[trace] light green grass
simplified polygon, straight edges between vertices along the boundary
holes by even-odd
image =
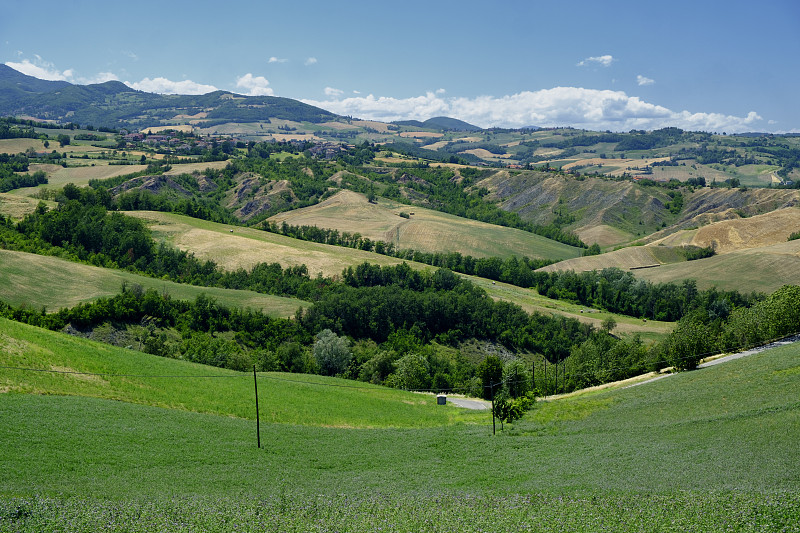
[[[0,530],[20,531],[91,530],[100,527],[153,531],[169,529],[272,531],[372,531],[517,531],[529,528],[540,531],[797,531],[800,523],[800,474],[795,466],[800,435],[800,349],[795,344],[705,369],[681,374],[633,388],[597,392],[541,403],[523,420],[492,438],[488,424],[439,425],[435,427],[366,429],[264,422],[261,427],[262,449],[256,448],[254,421],[96,399],[50,395],[0,394],[0,437],[3,443],[0,465]],[[194,397],[229,398],[230,380],[217,379],[195,388]],[[22,332],[3,323],[3,333],[20,343],[41,342],[27,325]],[[165,382],[163,395],[178,393],[172,382]],[[336,405],[332,409],[355,412],[353,397],[350,406]],[[362,396],[364,411],[375,402]],[[48,345],[64,347],[46,334]],[[4,369],[0,375],[7,380],[15,375]]]
[[[192,286],[138,275],[126,271],[107,269],[67,261],[59,258],[0,249],[0,299],[14,306],[25,305],[36,310],[45,307],[52,312],[119,293],[123,283],[140,285],[146,289],[154,289],[162,293],[166,292],[176,299],[193,301],[201,294],[206,294],[225,306],[258,310],[274,317],[285,317],[294,315],[298,308],[310,306],[307,302],[295,299],[261,294],[250,291]]]
[[[253,375],[144,354],[0,319],[0,365],[94,374],[31,372],[3,369],[0,380],[0,390],[29,393],[87,396],[255,420]],[[269,423],[333,427],[431,427],[476,420],[476,415],[451,406],[437,406],[434,395],[410,393],[363,383],[319,376],[275,373],[259,373],[260,419]]]

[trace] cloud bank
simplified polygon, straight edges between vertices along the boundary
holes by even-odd
[[[133,89],[147,92],[163,94],[198,95],[204,94],[218,90],[218,88],[212,85],[201,84],[190,80],[175,81],[162,77],[158,77],[151,79],[147,77],[138,82],[133,82],[125,81],[124,83]]]
[[[714,113],[675,111],[628,95],[622,91],[600,90],[571,87],[556,87],[537,91],[525,91],[509,96],[445,97],[443,92],[428,92],[424,95],[410,98],[377,97],[373,95],[331,99],[320,101],[307,99],[302,101],[342,115],[388,122],[396,120],[424,120],[436,116],[449,116],[483,127],[500,127],[517,128],[531,126],[549,127],[564,126],[595,130],[628,131],[632,129],[650,130],[670,126],[689,130],[738,132],[753,131],[755,123],[763,119],[753,110],[744,117]]]

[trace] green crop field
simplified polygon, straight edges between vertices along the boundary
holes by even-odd
[[[580,256],[581,250],[525,231],[475,221],[428,209],[396,203],[389,200],[381,200],[376,204],[369,203],[364,195],[350,191],[344,191],[317,205],[276,215],[269,220],[279,224],[285,222],[294,226],[306,225],[334,229],[344,232],[360,234],[373,240],[391,242],[399,249],[411,249],[426,252],[457,252],[475,257],[497,257],[506,258],[512,256],[561,260]],[[399,213],[412,214],[408,219],[401,217]]]
[[[256,448],[251,389],[253,377],[117,350],[2,320],[3,365],[102,372],[175,375],[172,379],[33,373],[0,369],[0,439],[0,531],[199,531],[599,531],[798,531],[800,520],[800,475],[797,469],[797,442],[800,435],[800,347],[793,345],[630,388],[587,393],[540,403],[522,420],[493,436],[485,412],[455,424],[457,409],[406,393],[373,387],[357,391],[331,386],[342,382],[317,377],[319,388],[270,380],[271,374],[259,378],[262,413],[285,412],[278,421],[262,415],[261,449]],[[116,391],[108,397],[127,401],[126,393],[149,399],[146,405],[75,396],[103,389]],[[203,381],[185,376],[197,373],[235,376]],[[23,381],[29,390],[47,394],[17,393]],[[298,404],[311,406],[305,416]],[[333,424],[330,413],[341,413]]]
[[[273,317],[293,316],[299,307],[311,305],[301,300],[261,294],[249,291],[192,286],[138,275],[121,270],[113,270],[72,262],[58,258],[5,250],[0,250],[0,300],[15,306],[23,304],[34,309],[45,307],[52,312],[103,297],[112,296],[120,292],[123,283],[140,285],[145,289],[152,289],[170,294],[173,298],[193,301],[202,293],[214,298],[221,304],[231,307],[259,310]]]

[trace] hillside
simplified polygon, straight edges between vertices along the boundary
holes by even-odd
[[[235,227],[168,213],[138,211],[126,213],[144,220],[154,233],[155,238],[183,250],[192,251],[200,260],[212,260],[225,269],[250,268],[260,262],[278,262],[284,267],[306,265],[311,275],[337,276],[348,266],[356,266],[366,261],[382,265],[400,264],[401,260],[364,251],[302,241],[252,228]]]
[[[298,308],[309,307],[308,303],[300,300],[261,294],[250,291],[194,286],[137,275],[123,270],[107,269],[68,261],[58,258],[0,249],[0,300],[12,305],[25,305],[33,309],[45,309],[52,312],[119,293],[124,284],[131,286],[136,285],[168,294],[177,299],[194,301],[200,294],[205,294],[225,306],[258,310],[272,317],[288,317],[294,315]]]
[[[519,530],[534,523],[541,531],[592,530],[599,522],[616,531],[659,530],[668,522],[681,529],[754,531],[793,530],[800,508],[794,464],[797,437],[797,346],[788,346],[691,373],[683,373],[638,387],[597,391],[542,403],[526,418],[492,437],[490,420],[484,415],[457,414],[455,408],[432,405],[433,398],[372,387],[357,390],[323,386],[337,381],[320,379],[317,386],[287,383],[259,375],[262,450],[256,447],[251,375],[201,369],[228,378],[208,379],[198,388],[197,367],[180,362],[147,357],[0,321],[3,362],[99,372],[169,373],[173,379],[2,372],[0,411],[13,423],[0,425],[6,476],[0,477],[0,505],[17,531],[36,531],[57,520],[72,520],[88,529],[146,527],[156,530],[178,521],[202,529],[221,521],[248,532],[276,526],[313,530],[321,518],[343,530],[368,530],[390,522],[397,531],[434,531],[430,523],[452,530]],[[65,389],[71,394],[98,395],[105,390],[122,399],[145,392],[158,400],[161,407],[54,394]],[[415,420],[409,428],[362,428],[383,421],[388,407],[395,419]],[[453,424],[446,421],[451,413],[481,423]],[[8,392],[17,387],[51,393],[44,395]],[[307,425],[309,419],[327,422]]]
[[[641,185],[630,181],[613,181],[591,177],[577,178],[545,172],[527,172],[497,171],[487,176],[476,185],[491,191],[487,199],[497,201],[503,209],[517,213],[525,219],[542,224],[558,221],[567,228],[573,230],[587,243],[597,242],[602,248],[629,243],[647,236],[647,243],[679,230],[704,225],[720,220],[758,215],[799,205],[800,193],[796,190],[708,188],[689,189],[682,192],[682,207],[677,214],[668,209],[673,199],[666,188]]]
[[[3,393],[52,394],[111,399],[133,403],[251,420],[255,419],[252,372],[236,372],[115,347],[21,324],[0,318],[0,366],[57,370],[53,373],[29,373],[4,370],[0,382]],[[452,407],[437,410],[434,395],[421,395],[373,385],[319,376],[278,373],[261,373],[262,386],[259,395],[262,420],[269,423],[327,427],[373,428],[380,427],[426,427],[448,425],[458,422],[476,421],[476,417]],[[196,387],[200,379],[206,386]]]
[[[341,232],[358,233],[374,241],[381,241],[394,244],[396,249],[411,249],[426,252],[455,252],[476,257],[496,257],[505,258],[513,256],[558,260],[576,256],[580,253],[578,249],[520,230],[487,224],[419,207],[410,206],[384,199],[371,203],[361,194],[344,190],[314,206],[275,215],[268,220],[279,225],[284,222],[294,226],[308,225],[337,230]]]
[[[717,221],[695,229],[678,231],[657,239],[661,232],[652,235],[650,244],[620,249],[594,256],[576,258],[543,267],[541,271],[587,271],[613,267],[632,270],[637,277],[655,282],[679,282],[684,279],[695,279],[702,290],[713,286],[726,290],[771,292],[786,284],[794,284],[800,277],[800,241],[787,241],[788,237],[800,227],[800,209],[792,207],[741,219],[733,212],[733,219]],[[687,262],[681,252],[683,246],[709,247],[716,251],[716,256]],[[759,191],[765,193],[781,191]]]
[[[107,127],[126,127],[145,128],[151,126],[168,125],[185,116],[202,116],[204,123],[268,121],[273,118],[306,121],[314,123],[323,122],[337,118],[334,114],[292,99],[268,96],[246,97],[222,91],[218,91],[198,96],[160,95],[134,90],[119,82],[109,82],[91,85],[73,85],[66,82],[45,82],[20,73],[5,65],[0,66],[0,115],[25,115],[45,119]]]

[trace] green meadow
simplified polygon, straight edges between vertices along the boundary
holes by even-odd
[[[719,365],[632,387],[590,392],[538,403],[523,419],[493,434],[487,413],[435,405],[434,398],[375,387],[347,388],[351,383],[319,377],[272,374],[258,375],[262,448],[257,448],[251,376],[120,350],[2,320],[0,324],[0,421],[0,531],[89,531],[104,528],[117,531],[507,531],[798,531],[800,520],[800,473],[797,468],[797,443],[800,436],[800,346],[789,345]],[[14,371],[9,366],[101,373],[94,375]]]

